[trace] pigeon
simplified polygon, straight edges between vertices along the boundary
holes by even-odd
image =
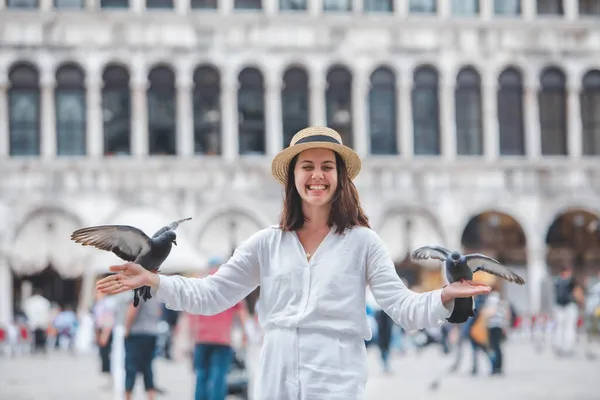
[[[156,272],[171,252],[172,244],[176,245],[176,230],[180,223],[193,219],[191,217],[172,222],[160,229],[150,238],[140,229],[126,225],[106,225],[83,228],[73,232],[70,239],[85,246],[93,246],[102,250],[111,251],[125,261],[137,263],[149,271]],[[134,306],[138,307],[140,296],[146,301],[151,298],[150,287],[144,286],[134,290]]]
[[[521,277],[508,269],[494,259],[479,253],[463,255],[457,251],[451,251],[439,246],[432,245],[420,247],[413,252],[412,257],[415,260],[437,259],[444,263],[446,276],[449,283],[459,281],[472,280],[474,272],[483,271],[517,284],[522,285],[526,282]],[[468,298],[456,298],[453,314],[446,320],[451,323],[461,323],[474,316],[476,311],[473,305],[473,297]]]

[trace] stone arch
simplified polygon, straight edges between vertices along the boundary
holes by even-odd
[[[197,235],[197,239],[196,243],[199,249],[210,258],[216,258],[222,261],[226,261],[231,255],[234,249],[240,245],[253,234],[259,230],[265,228],[265,225],[261,224],[260,220],[243,208],[233,207],[216,211],[216,212],[206,219]]]
[[[210,261],[219,264],[227,261],[233,253],[234,250],[256,232],[266,227],[253,214],[242,208],[234,207],[219,210],[207,218],[197,236],[197,240],[196,244],[201,251],[208,256]],[[250,312],[253,313],[257,301],[260,294],[259,288],[257,288],[246,297],[247,305]]]
[[[527,280],[528,278],[527,236],[524,228],[516,218],[506,212],[495,209],[489,209],[473,215],[465,225],[461,237],[462,250],[466,253],[481,253],[494,258],[507,267]],[[529,310],[530,294],[527,287],[508,283],[484,272],[477,272],[473,280],[482,281],[502,291],[520,313]]]
[[[80,227],[80,217],[60,207],[47,205],[35,208],[24,216],[16,226],[7,254],[7,260],[12,272],[12,301],[18,310],[21,306],[21,299],[29,297],[34,289],[39,289],[46,298],[60,306],[70,305],[74,307],[81,303],[81,296],[83,285],[83,274],[86,267],[84,262],[85,249],[70,240],[70,233]]]
[[[80,264],[84,252],[79,250],[79,246],[70,240],[70,234],[81,226],[81,221],[80,217],[59,207],[49,206],[43,206],[28,213],[16,227],[15,232],[9,252],[9,263],[16,274],[25,275],[36,274],[51,266],[61,277],[76,277],[82,274],[83,268]]]
[[[443,280],[439,262],[416,262],[412,260],[411,254],[417,247],[430,244],[438,244],[443,245],[445,237],[442,227],[433,214],[420,207],[395,207],[382,214],[382,222],[377,230],[378,234],[384,242],[399,274],[411,286],[419,285],[420,289],[427,290],[441,287]]]
[[[469,253],[478,252],[483,253],[498,260],[504,264],[514,266],[527,266],[527,239],[524,228],[518,220],[511,215],[503,211],[495,210],[487,210],[470,217],[463,230],[461,237],[461,244],[464,251]]]
[[[592,228],[592,222],[600,220],[600,214],[582,207],[571,207],[563,210],[555,215],[554,219],[548,228],[545,237],[545,242],[547,247],[546,258],[549,274],[553,276],[558,275],[562,267],[572,267],[574,275],[580,279],[597,274],[600,269],[600,236]]]

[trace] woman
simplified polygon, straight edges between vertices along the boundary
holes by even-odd
[[[396,273],[383,241],[369,227],[368,220],[360,205],[357,190],[352,181],[360,171],[362,161],[353,150],[343,145],[338,133],[326,127],[309,127],[298,132],[292,139],[290,146],[279,153],[272,162],[272,174],[286,189],[280,224],[253,234],[214,275],[201,279],[155,275],[132,263],[110,268],[118,274],[100,281],[97,289],[110,293],[118,293],[146,285],[151,286],[154,294],[170,308],[203,314],[219,313],[240,301],[260,284],[261,290],[260,312],[264,335],[255,399],[281,400],[292,399],[362,399],[368,373],[364,340],[371,336],[365,313],[365,287],[369,285],[375,299],[396,323],[408,330],[440,325],[452,312],[454,298],[471,296],[488,292],[489,288],[473,282],[455,283],[431,292],[419,294],[408,290]]]

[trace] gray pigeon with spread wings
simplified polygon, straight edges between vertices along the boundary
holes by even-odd
[[[447,279],[449,283],[467,280],[472,280],[474,272],[483,271],[492,274],[508,281],[522,285],[526,282],[518,275],[511,271],[494,259],[479,253],[463,255],[456,251],[451,251],[439,246],[432,245],[420,247],[413,252],[412,257],[415,260],[435,259],[443,262]],[[455,305],[454,310],[448,321],[452,323],[461,323],[466,321],[470,316],[474,316],[473,297],[469,298],[461,298],[455,299]]]
[[[99,249],[112,252],[125,261],[137,263],[149,271],[156,272],[171,252],[172,244],[176,244],[176,230],[181,223],[192,218],[185,218],[171,223],[161,228],[150,238],[140,229],[126,225],[106,225],[83,228],[72,233],[71,240],[86,246],[93,246]],[[144,286],[134,290],[134,307],[138,306],[140,296],[146,301],[151,298],[150,287]]]

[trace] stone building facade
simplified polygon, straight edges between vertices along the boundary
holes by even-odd
[[[33,286],[52,281],[49,293],[68,293],[82,304],[90,304],[94,277],[118,260],[79,247],[68,240],[71,231],[85,225],[131,222],[150,232],[171,220],[192,215],[193,220],[180,228],[184,243],[166,269],[172,272],[200,270],[211,256],[227,257],[235,245],[259,229],[278,222],[282,192],[270,175],[270,159],[305,125],[331,125],[363,158],[363,169],[356,182],[373,227],[385,241],[400,271],[410,283],[427,287],[439,284],[437,266],[412,264],[406,254],[420,244],[434,243],[493,255],[527,277],[526,287],[505,286],[521,311],[535,313],[547,309],[546,283],[561,265],[574,264],[579,277],[594,276],[600,268],[599,239],[587,228],[600,214],[600,1],[293,0],[146,0],[54,0],[0,0],[0,215],[5,225],[0,234],[0,323],[8,319],[14,308]]]

